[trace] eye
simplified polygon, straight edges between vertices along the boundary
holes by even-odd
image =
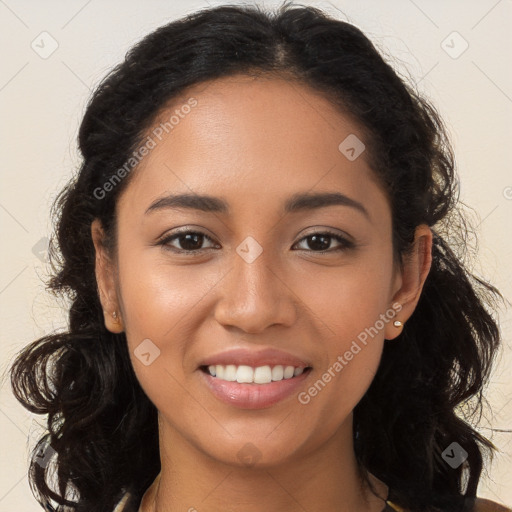
[[[166,237],[157,243],[177,253],[195,253],[199,252],[203,249],[201,246],[203,241],[206,239],[213,242],[212,238],[201,232],[189,230],[185,231],[182,231]],[[170,243],[174,241],[177,241],[181,247],[177,248]]]
[[[189,254],[202,252],[205,248],[201,244],[206,240],[213,242],[213,239],[201,231],[184,230],[177,233],[167,236],[157,243],[174,252]],[[339,251],[355,247],[354,243],[339,234],[327,231],[312,233],[301,239],[296,245],[304,241],[311,240],[307,245],[313,250],[306,251],[311,252],[323,253]],[[336,248],[328,250],[332,240],[337,241],[340,245]],[[179,242],[179,248],[171,244],[171,242]],[[209,248],[220,246],[214,243]]]
[[[316,252],[320,253],[340,251],[356,247],[354,243],[339,234],[328,231],[318,232],[312,233],[301,239],[298,243],[309,240],[312,240],[307,245],[315,250],[307,252]],[[340,245],[336,248],[329,250],[327,250],[330,245],[330,243],[334,238]]]

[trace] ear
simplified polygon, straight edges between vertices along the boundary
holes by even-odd
[[[391,303],[396,306],[394,308],[396,314],[392,321],[388,322],[385,329],[385,339],[390,340],[396,338],[402,331],[403,326],[410,317],[413,313],[417,305],[426,279],[431,267],[432,257],[432,241],[433,237],[430,229],[425,223],[416,228],[414,241],[411,253],[405,256],[403,267],[397,277],[397,282]],[[392,323],[398,319],[403,325],[397,328],[397,327]],[[400,305],[401,309],[397,307]]]
[[[105,235],[103,228],[99,219],[95,219],[91,225],[91,234],[95,249],[95,273],[100,299],[103,309],[105,326],[110,332],[115,333],[123,332],[124,328],[116,290],[115,275],[115,267],[110,255],[107,250],[104,243]]]

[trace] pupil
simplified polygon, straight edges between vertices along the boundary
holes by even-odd
[[[321,244],[317,243],[319,239],[321,239],[325,240],[331,238],[327,235],[313,235],[308,238],[314,242],[307,244],[311,247],[309,248],[315,249],[324,250],[328,248],[329,246],[329,242]]]
[[[203,236],[199,234],[187,234],[181,237],[181,238],[186,240],[185,244],[181,243],[183,249],[188,250],[196,249],[198,245],[199,245],[200,248],[200,244],[197,244],[197,241],[199,237]],[[187,242],[191,242],[190,241],[191,236],[195,241],[196,245],[192,244],[192,246],[188,245],[187,247]]]

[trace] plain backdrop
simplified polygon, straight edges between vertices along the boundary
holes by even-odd
[[[89,94],[109,70],[122,59],[131,46],[155,28],[192,11],[221,3],[208,0],[188,1],[78,0],[56,1],[0,0],[0,36],[2,63],[0,71],[1,159],[0,223],[2,244],[0,274],[1,362],[0,419],[0,512],[42,510],[31,495],[26,474],[29,452],[42,432],[44,418],[27,412],[13,397],[6,372],[17,351],[33,340],[65,325],[65,310],[44,290],[46,241],[51,231],[49,209],[56,195],[80,164],[76,148],[76,134]],[[364,31],[404,77],[413,82],[434,103],[445,120],[454,145],[461,182],[461,200],[471,208],[468,212],[476,229],[478,259],[474,260],[473,271],[497,286],[508,300],[512,295],[511,262],[512,186],[511,159],[512,95],[512,4],[511,0],[435,1],[417,0],[359,1],[355,0],[307,1],[303,4],[317,6],[336,17],[353,23]],[[504,431],[512,429],[512,386],[511,311],[504,308],[498,314],[505,344],[486,394],[490,407],[478,428],[501,449],[479,487],[479,495],[512,505],[512,434]],[[281,2],[266,1],[263,5],[270,8]]]

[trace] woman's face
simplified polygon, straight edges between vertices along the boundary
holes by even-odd
[[[279,79],[252,79],[237,75],[192,88],[156,121],[148,134],[154,142],[118,201],[118,250],[112,284],[100,275],[101,287],[115,301],[127,339],[133,367],[143,389],[159,411],[163,432],[218,460],[231,464],[254,462],[271,465],[293,460],[318,448],[338,432],[351,430],[351,412],[365,393],[377,371],[385,337],[390,340],[399,333],[392,321],[405,319],[396,307],[404,276],[393,268],[390,205],[367,164],[361,128],[336,111],[325,98],[308,89]],[[236,366],[270,367],[255,371],[260,379],[276,378],[272,383],[239,383],[206,374],[205,363],[235,364],[227,370],[226,378],[251,378]],[[278,381],[287,366],[311,368],[300,375]],[[305,195],[338,194],[336,201],[297,199]],[[197,198],[193,202],[170,199],[183,194]],[[226,351],[243,349],[227,358]],[[262,355],[269,348],[280,352]],[[213,198],[198,202],[197,196]]]

